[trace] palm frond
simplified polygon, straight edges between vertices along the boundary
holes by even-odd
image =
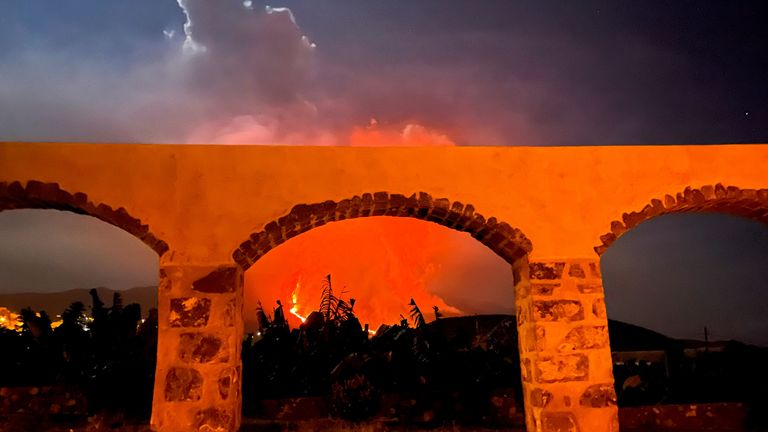
[[[411,297],[409,304],[411,306],[411,310],[410,314],[412,319],[414,323],[414,326],[418,328],[424,326],[426,323],[422,313],[418,307],[414,299]]]
[[[331,281],[331,276],[329,273],[323,280],[322,285],[322,289],[320,306],[319,310],[326,320],[326,321],[330,319],[331,313],[335,306],[335,297],[333,293]]]

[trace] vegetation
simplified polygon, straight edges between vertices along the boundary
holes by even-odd
[[[73,302],[61,315],[61,323],[53,329],[51,318],[45,311],[36,312],[28,308],[21,311],[21,332],[0,328],[0,387],[36,387],[49,386],[65,388],[68,393],[81,394],[86,401],[90,412],[112,412],[132,418],[145,420],[149,418],[156,360],[157,334],[157,309],[151,309],[146,319],[142,320],[140,306],[136,304],[123,305],[120,293],[115,293],[111,307],[106,308],[95,290],[91,290],[92,304],[90,317],[86,313],[88,308],[81,302]]]
[[[257,311],[260,335],[249,335],[244,344],[243,355],[243,402],[245,415],[256,417],[268,415],[260,401],[301,397],[314,397],[326,400],[331,414],[338,418],[358,421],[380,415],[408,422],[436,424],[457,422],[477,423],[510,422],[508,405],[503,420],[490,400],[497,391],[506,392],[507,399],[514,409],[514,399],[522,400],[522,394],[514,319],[510,319],[481,341],[472,335],[447,331],[442,326],[439,310],[434,308],[436,320],[429,324],[413,298],[410,302],[410,320],[402,317],[400,324],[380,327],[372,337],[361,325],[354,313],[354,300],[346,301],[335,294],[329,274],[323,281],[322,292],[317,311],[311,313],[298,329],[290,329],[283,313],[283,305],[278,301],[271,319],[261,306]]]

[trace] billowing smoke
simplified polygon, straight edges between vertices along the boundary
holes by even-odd
[[[405,120],[379,127],[380,134],[375,137],[358,117],[348,117],[342,104],[318,89],[314,78],[317,47],[302,31],[290,10],[234,0],[177,0],[184,17],[183,30],[157,28],[155,42],[134,49],[138,55],[112,51],[106,58],[99,53],[88,55],[31,44],[18,52],[0,56],[0,131],[4,140],[249,144],[353,145],[383,145],[382,139],[392,140],[388,145],[421,144],[427,135],[442,135]],[[375,112],[365,112],[361,118],[375,117]],[[447,138],[428,140],[449,143]]]
[[[296,134],[301,133],[303,139],[309,138],[308,133],[316,116],[316,108],[303,96],[311,73],[314,45],[300,30],[290,9],[268,7],[257,11],[251,3],[215,2],[204,0],[178,0],[187,17],[184,29],[186,35],[181,62],[182,79],[186,88],[194,92],[196,97],[196,108],[201,116],[200,123],[192,129],[187,141],[206,143],[275,143],[296,140]]]

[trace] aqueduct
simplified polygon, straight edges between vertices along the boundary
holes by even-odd
[[[314,227],[353,217],[378,216],[415,217],[469,233],[511,264],[513,272],[509,295],[515,295],[528,429],[532,431],[618,431],[618,426],[599,257],[619,236],[646,220],[665,213],[692,211],[725,212],[766,222],[768,218],[768,192],[765,171],[768,161],[768,147],[755,145],[672,146],[380,148],[0,143],[0,210],[23,208],[54,208],[93,216],[130,232],[157,252],[160,260],[159,295],[160,336],[152,421],[157,431],[236,430],[240,422],[240,354],[242,334],[243,272],[271,248]]]

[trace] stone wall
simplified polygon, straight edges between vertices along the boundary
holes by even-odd
[[[445,198],[433,198],[430,194],[422,192],[408,196],[381,191],[372,194],[367,193],[337,202],[330,200],[314,204],[302,204],[294,206],[288,214],[266,224],[263,231],[254,233],[233,253],[233,259],[245,269],[274,247],[297,235],[330,222],[369,216],[387,216],[415,218],[436,223],[455,230],[467,232],[508,262],[512,263],[533,250],[531,242],[521,231],[494,217],[486,218],[475,211],[474,206]]]
[[[594,248],[600,256],[619,238],[629,230],[643,222],[664,214],[687,212],[712,212],[729,214],[754,220],[764,223],[768,223],[768,189],[744,189],[734,186],[726,186],[719,183],[715,185],[706,185],[699,188],[693,188],[689,186],[674,196],[668,194],[661,198],[653,199],[640,210],[622,214],[622,221],[612,221],[610,225],[611,231],[600,237],[602,244]]]
[[[217,266],[196,265],[165,265],[161,266],[158,301],[159,317],[159,333],[158,356],[151,423],[156,430],[175,431],[227,432],[236,431],[240,424],[241,410],[241,354],[243,333],[242,304],[243,271],[235,264]]]
[[[85,193],[79,192],[72,193],[61,188],[58,183],[48,183],[34,180],[30,180],[24,184],[18,181],[10,182],[0,182],[0,210],[23,209],[54,209],[92,216],[115,226],[135,236],[161,256],[170,248],[165,241],[158,239],[142,221],[134,217],[123,207],[115,209],[104,203],[93,202]]]
[[[526,424],[529,432],[618,432],[618,421],[604,297],[598,260],[569,260],[538,261],[513,265],[523,386],[526,410]]]

